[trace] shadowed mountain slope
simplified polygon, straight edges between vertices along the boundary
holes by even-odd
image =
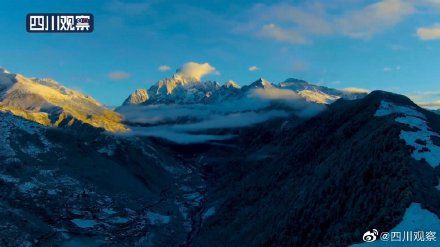
[[[300,124],[274,134],[273,143],[240,151],[239,158],[234,158],[210,168],[213,189],[206,206],[215,208],[215,214],[203,222],[200,232],[194,240],[195,246],[204,246],[209,243],[220,246],[343,246],[362,241],[363,233],[374,228],[387,232],[401,221],[406,209],[413,202],[417,202],[440,218],[440,191],[434,187],[438,185],[439,161],[436,151],[439,146],[440,117],[417,106],[404,96],[379,91],[375,91],[363,99],[353,101],[339,100],[322,113]],[[420,135],[418,144],[411,143],[405,135]],[[413,123],[423,119],[426,126],[415,127]],[[420,132],[425,130],[431,132],[427,136]]]

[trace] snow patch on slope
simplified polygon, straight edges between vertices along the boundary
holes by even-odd
[[[421,208],[421,205],[418,203],[412,203],[406,211],[402,221],[394,228],[389,232],[400,232],[402,233],[410,231],[414,232],[421,231],[427,232],[432,231],[439,231],[440,227],[440,219],[434,214],[427,210]],[[376,240],[375,242],[358,244],[351,246],[402,246],[402,242],[395,242]],[[435,246],[435,242],[405,242],[405,246]]]
[[[150,223],[154,225],[161,224],[168,224],[170,222],[171,218],[172,217],[168,216],[153,212],[147,212],[147,214],[146,216]]]
[[[206,219],[214,215],[215,215],[216,209],[215,211],[215,207],[211,207],[209,208],[203,213],[202,218],[205,219]]]
[[[439,233],[440,229],[440,219],[434,214],[427,210],[423,209],[419,203],[412,203],[408,208],[405,213],[401,222],[397,226],[393,228],[390,232],[401,232],[402,236],[406,232],[412,231],[413,232],[424,231],[424,233],[431,231]],[[408,242],[402,242],[382,241],[379,239],[374,242],[358,244],[352,246],[410,246],[436,246],[437,242],[414,242],[416,241]]]
[[[97,223],[95,220],[85,219],[74,219],[70,221],[75,224],[77,227],[82,228],[90,228],[94,227]]]
[[[418,117],[423,119],[427,119],[426,118],[423,114],[419,112],[413,107],[396,105],[387,101],[382,101],[379,108],[378,109],[375,114],[375,116],[379,116],[378,117],[390,115],[396,113],[398,113],[410,116]]]
[[[440,147],[433,143],[432,137],[440,137],[440,135],[432,131],[429,127],[426,121],[426,116],[422,113],[418,111],[413,107],[409,106],[399,106],[386,101],[382,101],[380,106],[374,116],[385,116],[393,114],[401,115],[395,118],[395,121],[400,123],[405,124],[414,129],[410,131],[402,130],[400,134],[400,138],[405,141],[407,145],[412,146],[414,149],[412,157],[417,160],[424,160],[434,168],[440,164]]]

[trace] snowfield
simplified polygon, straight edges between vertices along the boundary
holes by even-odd
[[[402,221],[389,232],[401,232],[403,237],[404,232],[412,231],[413,232],[423,231],[425,233],[431,231],[436,232],[436,242],[418,242],[414,241],[410,242],[382,241],[379,239],[373,242],[369,243],[365,243],[352,245],[353,247],[358,246],[375,246],[379,247],[384,246],[384,247],[391,246],[439,246],[439,240],[437,235],[440,231],[440,219],[434,214],[427,210],[423,209],[419,203],[412,203],[406,211]],[[382,229],[378,229],[380,233]]]
[[[374,115],[378,117],[385,116],[394,114],[398,114],[399,116],[395,118],[395,121],[400,123],[405,124],[414,129],[410,131],[402,130],[400,134],[400,138],[405,141],[407,145],[412,146],[414,149],[412,157],[417,160],[425,160],[430,165],[435,168],[440,164],[440,147],[433,143],[432,136],[440,137],[438,133],[433,132],[428,125],[426,121],[426,116],[412,107],[395,105],[386,101],[382,101],[380,106]]]

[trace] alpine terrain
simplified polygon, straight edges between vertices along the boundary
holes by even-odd
[[[121,119],[119,115],[103,106],[98,102],[92,98],[58,84],[55,80],[48,79],[28,78],[22,75],[11,73],[4,69],[0,68],[0,111],[9,112],[22,117],[39,123],[48,126],[80,125],[84,124],[114,132],[126,130],[124,126],[120,123]]]
[[[246,97],[253,90],[257,89],[280,90],[292,91],[308,101],[318,103],[331,103],[340,98],[355,99],[365,96],[365,92],[332,89],[327,87],[314,85],[302,80],[291,78],[277,84],[273,84],[262,78],[260,78],[249,85],[241,87],[234,81],[229,81],[222,85],[214,81],[202,81],[196,78],[187,78],[183,77],[177,72],[173,77],[161,80],[152,86],[147,90],[143,89],[139,89],[134,92],[125,100],[123,105],[132,105],[143,104],[147,105],[158,104],[204,104],[217,103]]]
[[[114,112],[91,98],[49,79],[28,78],[2,69],[0,75],[0,214],[2,219],[0,236],[1,246],[350,246],[363,243],[364,234],[375,229],[380,232],[411,231],[440,232],[440,116],[415,104],[405,96],[376,90],[369,94],[328,88],[292,78],[275,85],[263,79],[241,87],[232,80],[222,85],[215,82],[183,77],[177,72],[172,78],[162,80],[147,90],[138,89]]]

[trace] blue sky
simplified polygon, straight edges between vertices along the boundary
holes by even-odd
[[[392,0],[370,1],[359,0],[307,1],[165,1],[79,0],[11,1],[1,0],[2,10],[0,17],[2,32],[0,43],[0,65],[13,72],[35,77],[51,77],[65,85],[90,95],[107,105],[118,106],[129,93],[138,88],[146,88],[161,78],[168,77],[183,64],[189,62],[207,63],[216,68],[217,73],[212,73],[204,78],[224,82],[231,79],[243,85],[262,77],[276,83],[290,77],[299,78],[331,87],[342,88],[353,87],[370,89],[382,89],[406,94],[421,102],[440,101],[440,0]],[[87,12],[95,14],[95,31],[90,34],[30,34],[25,31],[25,15],[33,12]],[[159,66],[170,67],[169,71],[160,71]]]

